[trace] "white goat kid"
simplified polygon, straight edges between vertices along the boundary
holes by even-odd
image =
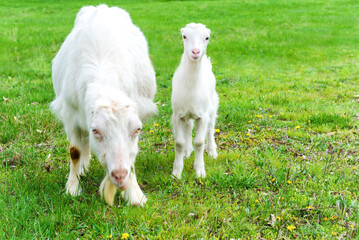
[[[148,48],[146,40],[139,28],[134,25],[128,13],[116,7],[108,8],[105,4],[97,7],[87,6],[82,8],[77,15],[74,28],[68,36],[53,61],[53,82],[56,98],[51,105],[52,111],[62,120],[70,145],[70,155],[71,159],[70,172],[66,186],[67,192],[74,196],[80,193],[79,176],[88,170],[90,159],[90,148],[104,167],[106,175],[100,186],[100,193],[109,205],[113,205],[115,195],[118,188],[122,189],[122,194],[129,204],[143,206],[147,200],[137,182],[134,167],[135,159],[138,152],[138,137],[143,121],[158,110],[153,100],[156,89],[155,73],[148,55]]]
[[[212,66],[210,61],[206,54],[206,50],[210,35],[210,31],[202,24],[189,23],[186,27],[181,29],[184,45],[184,52],[182,56],[181,62],[174,75],[172,85],[172,99],[174,134],[176,143],[175,148],[175,159],[172,174],[177,178],[181,178],[183,167],[183,158],[189,156],[193,150],[192,145],[192,136],[193,120],[196,120],[196,135],[194,140],[195,156],[194,166],[197,177],[205,177],[206,174],[205,169],[203,155],[205,144],[205,139],[207,136],[207,151],[212,158],[217,158],[216,145],[214,135],[214,130],[217,113],[219,99],[215,89],[216,81],[212,70]]]

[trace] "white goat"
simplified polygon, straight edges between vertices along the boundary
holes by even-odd
[[[219,99],[215,89],[216,81],[212,70],[212,66],[210,61],[206,54],[206,49],[210,35],[210,31],[202,24],[189,23],[186,27],[181,29],[184,45],[184,52],[182,56],[181,62],[174,75],[172,85],[172,100],[174,133],[176,142],[175,151],[175,159],[172,173],[175,177],[181,178],[183,167],[183,158],[189,156],[193,150],[192,145],[192,136],[193,120],[196,120],[196,135],[194,140],[195,156],[194,166],[197,177],[206,177],[203,155],[205,144],[205,139],[207,136],[207,151],[213,158],[217,158],[216,145],[214,138],[214,130],[217,113]]]
[[[105,169],[106,175],[100,186],[100,193],[109,205],[113,205],[114,198],[117,188],[122,189],[122,194],[129,204],[143,206],[147,200],[137,182],[134,167],[135,158],[138,151],[138,136],[142,126],[141,122],[158,110],[153,100],[156,89],[155,73],[148,55],[148,48],[146,40],[140,29],[133,24],[129,14],[125,11],[116,7],[109,8],[105,5],[100,5],[96,7],[90,6],[83,7],[77,15],[74,28],[68,36],[53,61],[53,82],[56,98],[51,105],[51,109],[63,122],[70,145],[70,155],[71,159],[70,172],[66,186],[67,192],[74,196],[80,193],[79,176],[88,170],[90,159],[90,147]]]

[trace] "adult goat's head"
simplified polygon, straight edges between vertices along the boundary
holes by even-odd
[[[90,130],[90,138],[91,148],[104,166],[115,186],[121,189],[126,189],[128,184],[129,175],[131,168],[135,161],[135,158],[138,152],[138,137],[142,127],[142,124],[138,116],[135,103],[126,97],[122,97],[121,101],[111,102],[99,100],[97,106],[93,109]]]

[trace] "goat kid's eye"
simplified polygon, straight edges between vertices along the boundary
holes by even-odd
[[[183,39],[187,39],[187,38],[184,34]]]
[[[99,134],[98,130],[96,129],[92,129],[93,134],[96,134],[94,135]]]
[[[206,37],[205,40],[208,41],[209,39],[209,37]]]

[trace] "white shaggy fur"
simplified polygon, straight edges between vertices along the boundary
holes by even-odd
[[[90,6],[83,7],[77,15],[74,28],[68,36],[53,61],[53,82],[56,98],[51,105],[51,109],[63,122],[71,148],[70,153],[71,159],[70,172],[66,186],[67,192],[74,196],[80,193],[79,176],[89,168],[90,154],[90,148],[104,167],[106,171],[106,175],[100,186],[100,192],[108,204],[112,206],[117,188],[124,190],[123,194],[128,204],[144,206],[146,198],[138,185],[134,171],[135,158],[138,151],[138,137],[143,121],[156,112],[158,107],[152,102],[156,90],[155,73],[148,55],[148,48],[146,40],[139,28],[134,25],[128,13],[116,7],[109,8],[105,5],[100,5],[96,7]]]
[[[214,138],[214,130],[217,113],[219,99],[215,89],[216,81],[212,70],[212,66],[210,61],[206,54],[206,49],[211,31],[201,24],[189,23],[186,27],[181,29],[184,45],[184,51],[181,62],[174,75],[172,85],[172,99],[174,134],[176,143],[175,150],[175,159],[172,174],[177,178],[181,178],[183,167],[183,158],[189,156],[193,150],[192,145],[192,136],[193,120],[196,120],[196,135],[194,140],[195,156],[195,161],[194,166],[197,177],[206,177],[203,155],[205,144],[205,139],[207,136],[207,142],[206,149],[210,156],[217,158],[216,145]]]

